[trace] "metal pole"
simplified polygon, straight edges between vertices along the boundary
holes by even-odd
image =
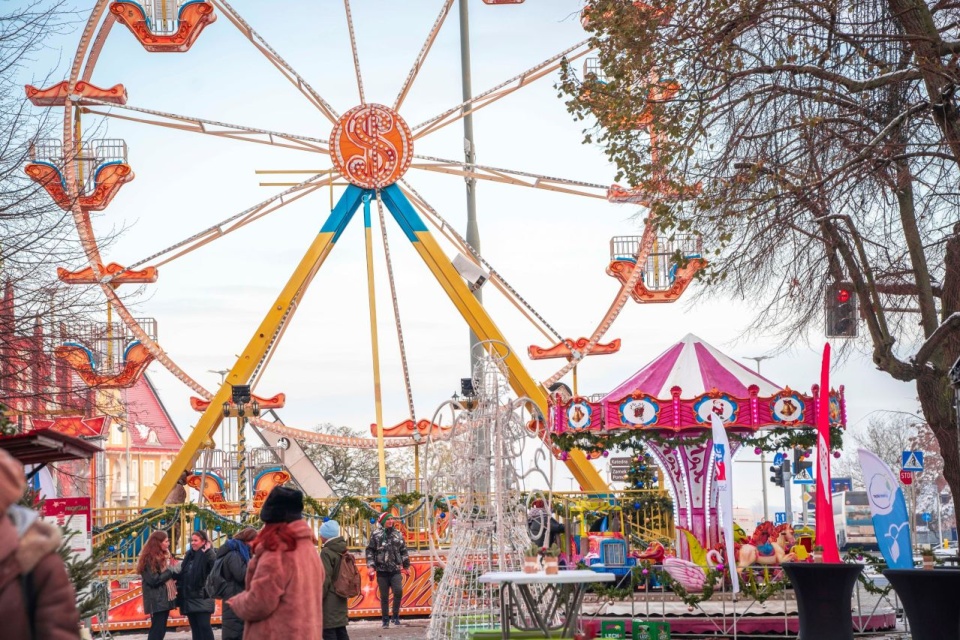
[[[470,54],[468,0],[459,0],[459,15],[462,91],[462,101],[467,102],[472,100],[471,63]],[[476,211],[476,179],[467,175],[465,179],[467,202],[466,242],[479,254],[480,252],[480,239]],[[472,113],[467,113],[463,118],[465,165],[473,165],[476,161]],[[470,339],[471,373],[479,360],[475,347],[480,340],[471,329]],[[472,293],[478,301],[482,301],[482,290],[478,288]],[[463,111],[467,112],[471,105],[464,105]]]
[[[238,500],[241,504],[240,509],[240,513],[241,521],[246,521],[247,517],[247,470],[246,466],[245,427],[246,418],[238,415],[237,420],[237,451],[238,461],[237,478]],[[244,406],[238,404],[238,408]]]
[[[769,521],[769,519],[767,485],[766,478],[767,480],[766,471],[767,471],[766,462],[765,451],[761,450],[760,458],[761,466],[762,499],[763,511],[763,521]]]
[[[763,510],[763,517],[764,521],[769,521],[768,500],[768,492],[766,470],[767,470],[766,463],[765,452],[761,450],[761,479]],[[765,355],[756,357],[744,357],[747,359],[754,360],[756,365],[756,369],[759,376],[761,369],[761,361],[772,358],[773,356]]]
[[[463,108],[464,157],[466,165],[474,165],[476,160],[472,114],[468,112],[471,107],[472,93],[468,0],[458,0],[461,65],[462,100],[465,104]],[[465,179],[467,212],[466,240],[476,253],[480,254],[480,239],[477,220],[476,189],[476,179],[468,175]],[[470,372],[474,372],[479,361],[479,338],[471,328],[469,335],[470,361]],[[485,429],[478,433],[477,445],[479,455],[487,461],[486,468],[490,468],[490,441]],[[481,480],[477,490],[482,493],[489,491],[489,470]],[[478,288],[472,293],[478,302],[482,302],[482,290]]]
[[[789,459],[784,459],[782,466],[782,474],[784,486],[785,500],[785,507],[787,518],[787,522],[791,524],[793,523],[792,501],[791,491],[792,487],[792,480],[791,463]]]

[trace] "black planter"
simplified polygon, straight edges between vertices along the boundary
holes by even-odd
[[[851,600],[854,585],[864,566],[860,564],[834,563],[784,563],[782,566],[793,586],[798,604],[801,640],[853,640],[853,625],[851,611]]]
[[[960,570],[951,569],[924,570],[920,569],[888,569],[883,572],[899,596],[909,622],[911,635],[914,640],[960,640],[960,606],[958,606],[958,593],[960,593]]]

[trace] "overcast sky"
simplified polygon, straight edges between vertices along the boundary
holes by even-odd
[[[331,193],[326,189],[160,269],[160,280],[132,300],[136,316],[157,318],[160,344],[179,365],[213,391],[220,378],[207,370],[230,369],[330,210]],[[103,135],[125,139],[136,177],[96,219],[97,232],[125,231],[105,253],[106,261],[130,265],[278,192],[259,185],[258,170],[330,168],[329,157],[175,131],[112,119]],[[619,290],[616,281],[605,274],[611,236],[641,234],[637,206],[482,182],[477,190],[483,256],[564,336],[589,336]],[[119,24],[112,29],[91,80],[99,86],[126,85],[130,105],[326,139],[332,127],[222,15],[186,54],[149,54]],[[280,413],[287,424],[307,429],[324,422],[349,425],[367,434],[374,413],[362,225],[356,217],[313,283],[258,388],[259,395],[287,394],[287,408]],[[599,147],[582,144],[584,123],[574,122],[557,96],[555,73],[478,112],[475,117],[477,160],[482,164],[605,184],[612,183],[615,171]],[[640,306],[630,301],[606,337],[623,339],[619,354],[588,359],[579,369],[580,392],[586,395],[614,387],[690,331],[736,358],[767,355],[778,345],[775,337],[740,337],[765,293],[748,290],[742,300],[718,299],[707,303]],[[426,417],[470,375],[465,325],[394,223],[387,218],[400,310],[418,417]],[[340,0],[271,2],[236,0],[234,7],[340,114],[359,103],[343,7]],[[490,6],[470,1],[474,93],[486,90],[587,37],[578,20],[579,0],[530,1],[518,6]],[[367,102],[392,103],[440,7],[440,0],[353,0],[352,5]],[[457,15],[454,8],[401,111],[412,126],[461,102]],[[915,411],[914,389],[875,371],[868,358],[856,354],[832,372],[834,384],[846,384],[849,424],[856,429],[875,410]],[[377,273],[385,423],[390,426],[408,417],[386,273]],[[807,393],[818,380],[821,337],[813,335],[812,348],[802,344],[762,363],[764,376]],[[465,200],[463,179],[410,170],[409,181],[452,225],[464,232]],[[488,285],[484,303],[517,352],[549,343]],[[188,408],[189,391],[156,363],[149,371],[182,433],[187,434],[198,416]],[[453,159],[463,158],[462,130],[458,122],[418,142],[415,152]],[[759,503],[759,465],[737,464],[735,496],[742,507]],[[554,360],[528,363],[534,377],[546,380],[563,362]],[[64,74],[79,37],[79,28],[61,39]],[[86,117],[84,129],[103,127],[102,119]]]

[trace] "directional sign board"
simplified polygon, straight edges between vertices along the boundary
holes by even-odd
[[[629,457],[614,457],[609,459],[609,466],[610,480],[616,482],[622,482],[626,480],[633,459]]]
[[[815,484],[815,479],[811,472],[811,468],[802,468],[797,474],[793,476],[793,484]]]
[[[775,512],[775,525],[786,524],[786,512]]]
[[[924,451],[902,451],[902,469],[906,471],[923,471],[924,467]]]

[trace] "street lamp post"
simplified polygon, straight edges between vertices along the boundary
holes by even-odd
[[[762,491],[763,517],[764,521],[769,521],[767,484],[765,451],[761,450],[761,475]],[[774,357],[768,355],[753,357],[744,357],[747,359],[755,361],[757,373],[760,374],[762,361]],[[789,491],[789,488],[785,486],[785,491]],[[792,522],[792,514],[790,517]]]

